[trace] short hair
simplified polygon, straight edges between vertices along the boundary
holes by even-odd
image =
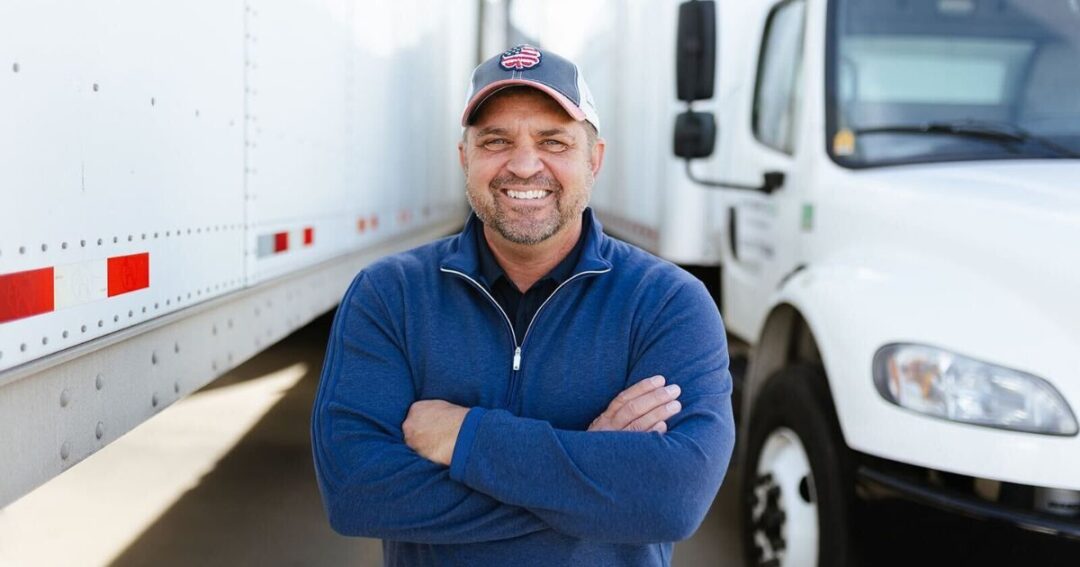
[[[598,130],[596,128],[592,123],[586,120],[581,122],[586,132],[588,149],[591,150],[596,144],[599,138]]]
[[[528,96],[539,95],[551,101],[561,110],[566,111],[559,103],[545,93],[539,90],[529,86],[517,85],[498,90],[491,95],[478,106],[473,114],[474,117],[481,112],[483,107],[493,100],[507,96],[524,95]],[[596,144],[599,138],[598,129],[590,122],[586,120],[580,122],[585,129],[587,141],[587,148],[591,151]],[[462,132],[462,140],[465,141],[467,136],[468,128]],[[470,128],[472,124],[472,116],[470,116],[469,122]]]

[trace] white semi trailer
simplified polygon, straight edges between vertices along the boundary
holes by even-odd
[[[720,2],[596,2],[579,8],[588,29],[567,35],[564,5],[517,0],[510,17],[519,34],[581,62],[603,117],[609,151],[592,200],[608,230],[713,279],[728,331],[747,346],[750,368],[742,378],[739,432],[744,540],[750,565],[850,565],[860,497],[891,495],[1061,536],[1080,537],[1080,293],[1080,3],[1073,0],[732,0]]]
[[[403,0],[381,2],[248,0],[61,2],[7,1],[0,3],[0,342],[0,506],[5,505],[336,305],[354,274],[370,259],[448,233],[465,220],[466,206],[453,147],[461,133],[456,121],[476,54],[483,3]]]

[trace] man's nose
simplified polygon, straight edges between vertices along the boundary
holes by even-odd
[[[509,172],[522,179],[527,179],[532,177],[544,169],[544,165],[536,148],[529,145],[521,145],[513,149],[507,168]]]

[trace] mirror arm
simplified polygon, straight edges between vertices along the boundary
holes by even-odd
[[[685,159],[687,177],[696,183],[711,188],[717,188],[743,190],[761,192],[768,195],[772,193],[783,186],[785,175],[781,172],[768,172],[764,174],[764,183],[760,186],[756,186],[719,181],[702,179],[695,176],[692,170],[691,159]]]

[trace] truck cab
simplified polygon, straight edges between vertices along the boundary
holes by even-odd
[[[740,433],[744,540],[751,565],[848,565],[857,562],[852,533],[861,497],[900,496],[961,513],[1060,535],[1080,536],[1080,448],[1076,412],[1080,404],[1080,299],[1072,292],[1080,283],[1080,181],[1080,3],[964,0],[788,0],[684,4],[679,36],[680,84],[718,76],[716,96],[688,96],[694,120],[681,116],[675,131],[689,181],[714,190],[706,234],[720,235],[721,309],[729,332],[751,344],[750,366],[743,387]],[[716,45],[715,68],[701,66],[711,57],[699,45]],[[718,130],[715,151],[708,152],[713,119]],[[765,174],[781,177],[779,188],[761,180]]]

